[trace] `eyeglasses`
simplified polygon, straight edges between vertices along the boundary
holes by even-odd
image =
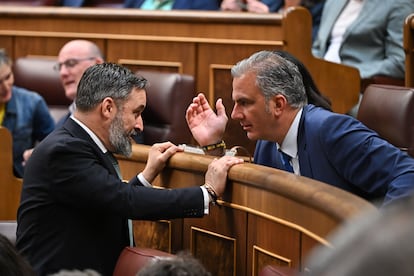
[[[67,68],[72,68],[74,67],[82,61],[91,60],[95,59],[95,57],[89,57],[85,58],[75,58],[69,59],[61,63],[58,63],[54,65],[53,69],[58,72],[61,70],[62,66],[64,66]]]

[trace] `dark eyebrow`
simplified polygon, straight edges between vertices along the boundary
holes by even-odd
[[[134,112],[143,112],[146,106],[145,105],[141,105],[135,109],[134,108]]]

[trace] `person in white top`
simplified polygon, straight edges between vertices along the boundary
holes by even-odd
[[[405,71],[404,65],[405,57],[403,46],[403,24],[406,17],[414,11],[414,1],[410,0],[326,0],[318,33],[311,50],[315,56],[331,61],[355,67],[359,70],[362,81],[365,83],[375,77],[380,77],[384,80],[393,81],[398,80],[403,83]]]

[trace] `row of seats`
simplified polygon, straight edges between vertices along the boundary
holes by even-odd
[[[191,133],[185,120],[185,111],[195,94],[195,88],[194,77],[183,74],[152,71],[137,71],[149,81],[149,86],[147,90],[147,106],[143,113],[144,127],[144,144],[151,145],[158,142],[170,141],[176,144],[190,143],[192,139]],[[57,72],[52,68],[56,64],[56,60],[42,57],[20,57],[13,63],[13,69],[15,80],[15,85],[37,92],[43,96],[49,107],[52,115],[56,122],[62,115],[67,113],[70,102],[66,97]]]

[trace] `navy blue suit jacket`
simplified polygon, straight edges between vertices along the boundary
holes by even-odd
[[[220,8],[220,1],[216,0],[175,0],[172,9],[191,10],[219,10]],[[124,3],[124,7],[127,8],[140,8],[144,1],[145,0],[125,0]]]
[[[21,197],[21,201],[18,211],[17,247],[35,269],[37,275],[44,275],[55,273],[64,268],[70,270],[91,268],[104,275],[112,275],[117,259],[123,248],[129,244],[128,236],[127,219],[147,219],[152,220],[182,217],[201,217],[204,213],[204,200],[202,190],[198,187],[178,189],[159,189],[143,187],[135,176],[129,183],[122,182],[118,177],[110,159],[99,148],[82,128],[70,118],[62,127],[54,131],[37,146],[27,164]]]
[[[304,107],[298,131],[298,152],[300,171],[301,175],[324,182],[348,191],[369,200],[383,199],[386,204],[398,198],[411,194],[414,186],[414,159],[381,138],[374,132],[352,117],[330,112],[312,105],[308,105]],[[254,159],[257,164],[283,169],[279,154],[275,143],[261,140],[257,142]]]

